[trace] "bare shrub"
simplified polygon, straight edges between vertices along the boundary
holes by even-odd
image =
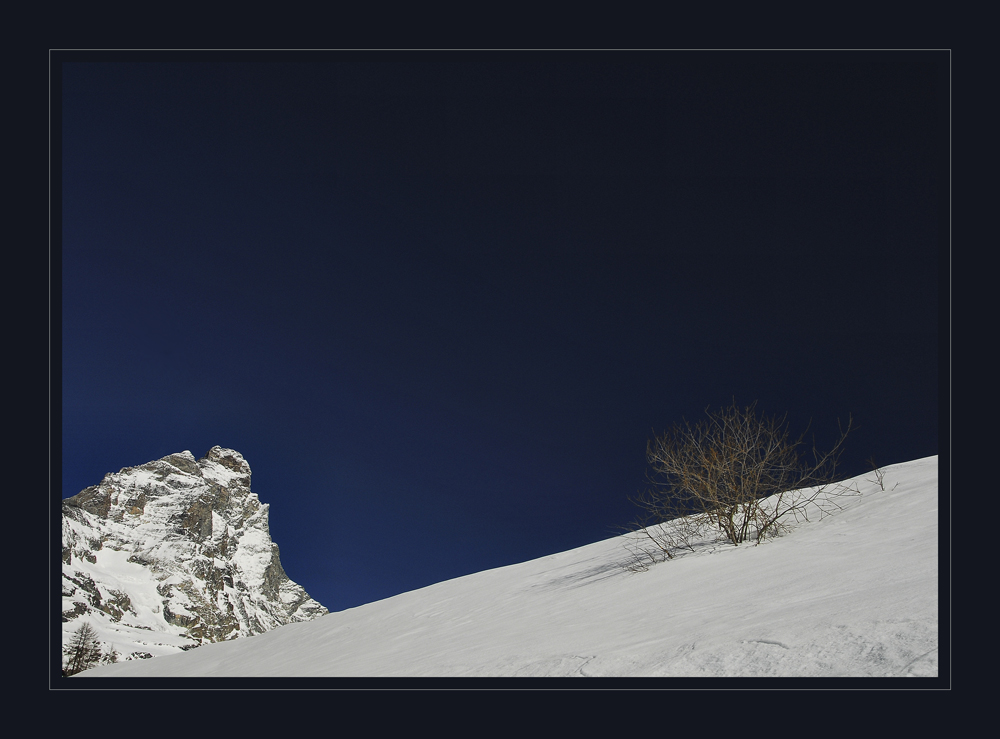
[[[843,508],[843,496],[860,494],[859,490],[837,483],[836,468],[852,423],[840,428],[840,435],[830,451],[820,453],[813,443],[811,454],[804,453],[805,432],[795,439],[789,435],[787,416],[771,417],[756,414],[756,402],[743,409],[734,404],[729,407],[706,412],[706,418],[692,425],[685,421],[647,443],[647,459],[649,466],[647,488],[632,500],[640,510],[629,545],[632,556],[628,569],[643,570],[658,558],[673,558],[676,553],[721,541],[736,545],[751,541],[756,544],[785,532],[791,524],[816,516],[822,517]]]
[[[874,457],[869,459],[869,464],[872,466],[875,480],[866,480],[869,482],[873,482],[878,485],[881,491],[885,491],[885,471],[876,464]],[[892,488],[893,491],[898,486],[898,482]]]

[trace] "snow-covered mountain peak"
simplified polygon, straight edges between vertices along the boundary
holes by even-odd
[[[166,654],[210,642],[257,634],[288,623],[307,620],[328,612],[283,572],[277,546],[269,538],[268,507],[250,488],[251,470],[245,458],[237,451],[215,446],[199,460],[188,450],[106,475],[99,484],[63,501],[63,632],[73,632],[84,619],[96,627],[101,641],[127,658]]]

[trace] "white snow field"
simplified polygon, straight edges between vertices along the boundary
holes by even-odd
[[[567,676],[878,677],[938,677],[938,457],[884,467],[884,491],[871,473],[854,479],[863,495],[846,498],[843,512],[798,524],[790,533],[758,545],[711,545],[654,565],[646,572],[629,572],[621,566],[630,558],[622,536],[539,559],[466,576],[302,623],[290,624],[250,638],[206,645],[184,653],[93,668],[77,677],[438,677]]]

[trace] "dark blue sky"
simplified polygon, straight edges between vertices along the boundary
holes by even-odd
[[[949,53],[816,52],[169,54],[63,52],[54,56],[56,211],[62,218],[53,251],[61,278],[61,489],[65,498],[117,470],[187,449],[200,457],[215,443],[240,450],[253,468],[253,488],[271,508],[271,530],[288,574],[333,611],[469,573],[541,556],[609,537],[634,516],[627,498],[643,485],[645,440],[676,422],[733,400],[783,414],[800,430],[811,419],[821,445],[851,413],[858,425],[844,458],[848,473],[939,453],[949,237]]]

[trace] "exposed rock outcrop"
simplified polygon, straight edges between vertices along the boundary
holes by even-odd
[[[253,635],[293,622],[310,620],[328,611],[286,575],[268,529],[268,509],[250,489],[251,469],[239,452],[215,446],[199,461],[188,451],[106,475],[101,482],[62,502],[63,636],[75,630],[81,618],[91,621],[105,646],[125,655],[157,656],[191,648],[200,644]]]

